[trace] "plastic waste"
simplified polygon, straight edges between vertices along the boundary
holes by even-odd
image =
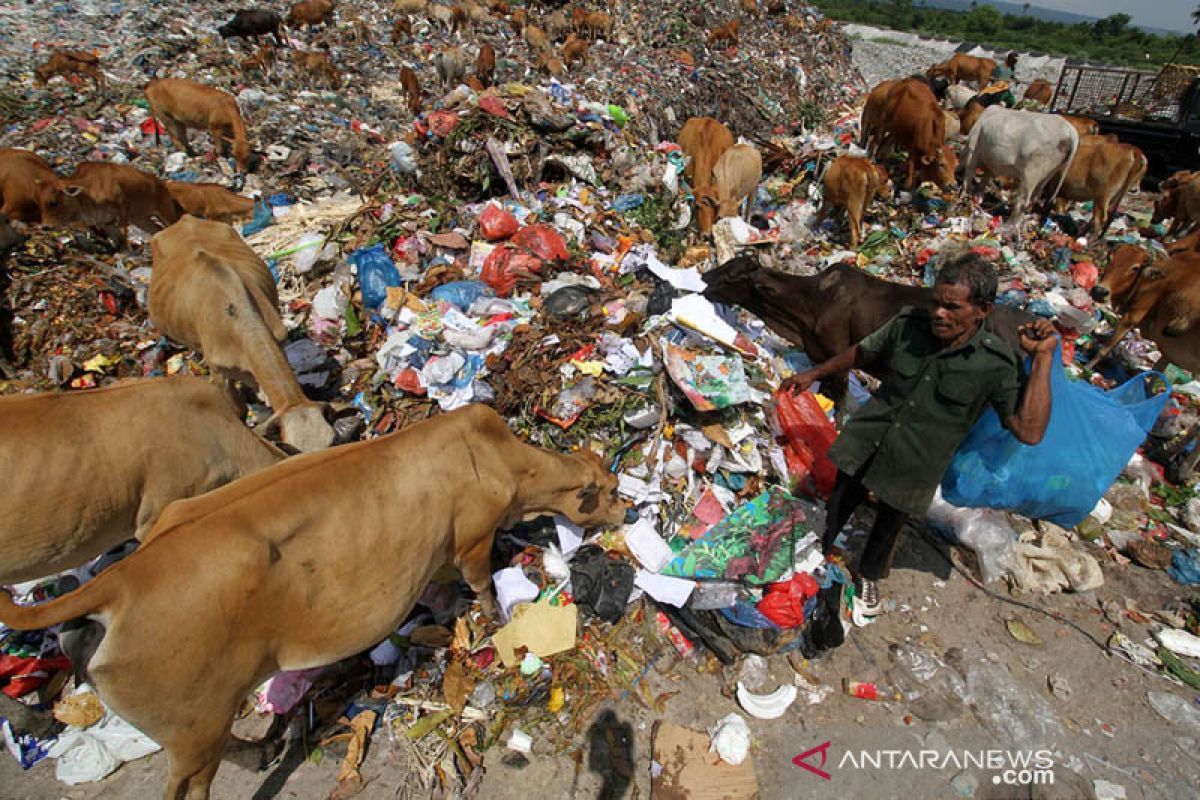
[[[98,781],[110,774],[122,763],[138,759],[162,749],[159,745],[112,712],[108,712],[100,722],[86,729],[68,727],[48,751],[48,756],[57,759],[55,772],[57,779],[68,785]],[[80,691],[91,690],[82,685]]]
[[[836,478],[837,469],[829,459],[827,453],[837,434],[835,426],[824,413],[812,392],[792,393],[780,391],[776,395],[776,411],[783,434],[787,442],[784,449],[790,477],[795,483],[795,487],[809,496],[828,497]]]
[[[543,302],[543,310],[552,317],[563,318],[579,317],[585,315],[589,310],[591,306],[593,291],[583,286],[564,286],[546,297]]]
[[[907,644],[894,644],[889,647],[889,658],[891,665],[887,672],[888,682],[902,694],[913,714],[928,722],[947,721],[961,716],[963,708],[960,697],[965,691],[961,678],[936,654],[919,646]]]
[[[397,287],[401,285],[401,278],[384,245],[380,243],[373,246],[356,250],[347,257],[348,261],[357,268],[364,308],[377,309],[386,300],[388,287]]]
[[[466,311],[481,297],[489,297],[493,295],[492,289],[486,284],[481,281],[454,281],[437,286],[429,294],[435,301],[448,303],[455,306],[461,310]]]
[[[927,518],[934,527],[947,534],[956,542],[974,551],[978,557],[984,582],[991,582],[1011,572],[1014,566],[1014,555],[1017,537],[1003,513],[989,509],[961,508],[946,503],[939,490],[936,494],[927,513]]]
[[[481,234],[489,241],[496,241],[509,238],[518,232],[519,221],[510,213],[495,203],[490,203],[481,214],[478,221]]]
[[[952,651],[947,654],[947,660],[959,668],[964,680],[965,691],[960,698],[970,705],[979,722],[995,737],[1015,749],[1032,752],[1041,749],[1052,749],[1065,735],[1063,727],[1052,707],[1042,696],[1018,683],[1003,665],[991,662],[975,647],[962,651]]]
[[[997,508],[1018,512],[1033,519],[1047,519],[1070,529],[1083,520],[1119,474],[1151,428],[1169,397],[1166,393],[1148,397],[1151,373],[1140,374],[1108,393],[1086,384],[1070,381],[1062,369],[1051,369],[1052,412],[1043,441],[1035,446],[1023,445],[1002,427],[994,410],[988,409],[960,447],[944,477],[942,487],[945,500],[957,506]],[[1061,344],[1056,350],[1053,363],[1061,364]],[[1105,430],[1104,437],[1093,436],[1095,430]]]
[[[798,690],[794,684],[785,684],[768,694],[756,694],[748,690],[740,680],[736,691],[739,704],[746,712],[759,719],[775,719],[782,716],[796,699]]]
[[[735,766],[741,764],[748,755],[751,741],[749,728],[745,720],[736,713],[731,713],[717,722],[708,732],[712,738],[712,749],[716,751],[720,758],[727,763]]]
[[[1189,729],[1196,734],[1200,734],[1200,709],[1177,695],[1166,692],[1152,690],[1147,693],[1147,698],[1151,706],[1160,716],[1169,721]]]
[[[768,678],[768,667],[766,661],[762,656],[755,654],[749,654],[743,660],[739,672],[739,680],[748,690],[756,691],[763,686]]]
[[[695,610],[710,610],[730,608],[737,602],[740,588],[738,583],[711,581],[706,581],[698,583],[690,598],[688,606]]]

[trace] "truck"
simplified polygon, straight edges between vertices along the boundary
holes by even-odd
[[[1157,71],[1083,65],[1068,62],[1062,69],[1049,111],[1088,117],[1096,121],[1102,134],[1115,134],[1122,142],[1138,146],[1145,154],[1149,163],[1149,174],[1157,178],[1165,177],[1179,170],[1200,168],[1200,67],[1172,63]]]

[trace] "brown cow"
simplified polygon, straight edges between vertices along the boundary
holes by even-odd
[[[401,68],[399,77],[407,97],[409,111],[415,117],[420,112],[421,91],[417,76],[413,70],[406,66]]]
[[[320,50],[309,51],[295,50],[293,57],[293,66],[297,76],[308,76],[311,80],[327,82],[332,88],[337,89],[341,86],[341,75],[331,61],[327,52]]]
[[[233,193],[216,183],[179,181],[166,181],[167,189],[184,213],[214,221],[230,223],[253,215],[255,203],[253,199]]]
[[[540,52],[536,65],[538,70],[543,72],[548,75],[555,77],[560,77],[566,73],[566,67],[560,59],[552,55],[548,52]]]
[[[571,18],[571,27],[574,32],[583,36],[586,32],[586,26],[588,13],[587,9],[582,6],[576,6],[572,9]]]
[[[511,28],[515,34],[521,34],[528,23],[528,18],[527,13],[524,8],[518,7],[512,11],[509,21]]]
[[[756,0],[741,0],[742,13],[747,16],[751,17],[755,17],[759,16],[759,9]]]
[[[862,110],[860,124],[860,146],[867,150],[872,158],[878,158],[883,143],[882,138],[884,131],[885,114],[890,93],[899,83],[899,79],[890,79],[881,82],[872,89]]]
[[[1142,336],[1155,342],[1161,354],[1156,370],[1170,362],[1191,372],[1200,371],[1200,308],[1200,253],[1181,252],[1156,263],[1150,263],[1147,251],[1135,245],[1120,245],[1113,250],[1101,280],[1092,291],[1092,298],[1099,302],[1109,301],[1120,317],[1111,338],[1087,364],[1090,369],[1112,351],[1131,330],[1138,327]]]
[[[574,31],[571,21],[564,10],[559,9],[544,17],[542,26],[552,40],[556,40]]]
[[[905,188],[912,189],[919,167],[924,176],[945,188],[954,183],[954,170],[945,158],[945,119],[936,98],[926,82],[919,79],[904,79],[896,84],[888,94],[883,117],[884,136],[889,143],[908,151]]]
[[[678,144],[690,161],[685,169],[685,177],[691,182],[694,195],[698,198],[704,197],[712,183],[714,167],[724,152],[734,146],[733,136],[726,126],[714,119],[706,117],[694,117],[686,121],[678,137]],[[698,227],[701,233],[709,233],[714,219],[714,210],[711,204],[704,202],[697,202]]]
[[[1173,219],[1166,235],[1172,236],[1182,232],[1188,232],[1200,219],[1200,172],[1179,172],[1160,184],[1161,198],[1156,202],[1152,218],[1152,224],[1156,224],[1168,218]]]
[[[260,45],[252,56],[250,56],[243,60],[240,65],[242,71],[247,73],[258,71],[264,74],[268,73],[274,65],[276,61],[276,56],[275,49],[267,45]]]
[[[1054,87],[1049,81],[1042,79],[1035,79],[1026,88],[1022,99],[1035,102],[1044,107],[1048,106],[1053,98]]]
[[[1060,114],[1060,116],[1071,124],[1077,131],[1080,136],[1089,135],[1099,135],[1099,126],[1096,121],[1085,117],[1067,114]]]
[[[1141,150],[1131,145],[1110,142],[1106,138],[1097,136],[1083,136],[1058,193],[1058,197],[1065,201],[1093,202],[1093,216],[1090,233],[1094,237],[1103,236],[1117,211],[1122,198],[1129,189],[1138,186],[1147,169],[1147,160]]]
[[[178,377],[123,381],[113,386],[84,392],[54,392],[14,395],[0,399],[0,463],[9,469],[0,500],[0,582],[7,584],[48,576],[79,565],[130,538],[143,539],[170,502],[199,495],[283,460],[283,453],[244,426],[244,408],[211,382],[196,377]]]
[[[72,74],[84,74],[91,78],[98,90],[105,89],[105,79],[101,69],[99,57],[92,53],[75,50],[60,50],[53,52],[44,63],[35,69],[35,86],[42,87],[56,75],[65,77]]]
[[[814,363],[821,363],[844,351],[878,329],[904,306],[931,308],[935,302],[931,288],[885,281],[847,263],[838,263],[813,276],[801,276],[764,268],[753,257],[739,256],[704,274],[706,298],[714,302],[738,305],[759,317],[777,334],[800,347]],[[984,324],[1013,348],[1019,347],[1018,327],[1034,320],[1031,315],[1008,306],[996,305]],[[826,378],[822,386],[822,392],[839,404],[847,392],[847,373]]]
[[[945,77],[952,83],[974,81],[979,89],[983,89],[989,82],[997,64],[993,59],[972,56],[956,52],[948,61],[937,64],[929,68],[925,74],[929,77]]]
[[[391,40],[393,44],[399,44],[404,37],[411,37],[412,33],[412,27],[410,19],[406,16],[400,16],[394,22],[391,31]]]
[[[830,165],[824,176],[825,191],[821,206],[814,221],[815,228],[836,209],[844,209],[848,213],[850,232],[850,247],[857,250],[861,237],[861,222],[872,199],[876,197],[884,200],[892,194],[892,184],[885,168],[861,157],[841,155]]]
[[[131,223],[150,234],[175,223],[180,218],[181,210],[164,183],[155,176],[128,165],[105,162],[85,162],[77,166],[73,174],[63,179],[64,193],[78,192],[78,215],[74,222],[98,229],[111,239],[118,248],[126,247],[128,227]]]
[[[28,223],[41,223],[51,226],[63,225],[74,219],[78,213],[76,196],[79,192],[74,190],[69,194],[65,193],[62,181],[45,160],[31,151],[13,148],[2,148],[0,152],[0,212],[13,220]]]
[[[571,34],[564,45],[562,51],[562,59],[567,64],[580,63],[587,61],[589,50],[589,45],[587,41],[582,39],[578,39],[575,34]]]
[[[188,155],[195,155],[187,138],[187,128],[207,128],[211,133],[215,148],[220,155],[231,149],[239,170],[245,172],[249,167],[251,152],[245,125],[234,97],[226,92],[193,81],[182,79],[151,80],[144,89],[152,114],[168,131],[176,147],[182,146]],[[156,144],[160,143],[157,126],[155,132]]]
[[[545,31],[539,27],[534,25],[527,25],[523,31],[523,38],[530,47],[536,51],[545,51],[549,49],[549,39]]]
[[[612,38],[613,19],[610,15],[602,12],[592,12],[587,15],[585,22],[585,29],[593,40],[603,37],[606,41]]]
[[[488,9],[494,13],[502,16],[509,14],[510,8],[508,2],[505,0],[485,0],[485,4]]]
[[[485,87],[490,86],[493,81],[496,65],[494,48],[489,43],[485,42],[480,45],[475,65],[475,75]]]
[[[410,14],[417,14],[425,12],[430,0],[393,0],[391,9],[394,13],[407,15]]]
[[[229,385],[236,380],[263,391],[275,414],[265,427],[279,430],[282,441],[302,452],[324,448],[333,442],[333,430],[325,420],[322,406],[307,399],[280,346],[288,335],[279,314],[277,287],[266,265],[231,226],[186,215],[179,222],[152,238],[153,272],[147,298],[150,321],[168,337],[202,353],[212,373]]]
[[[391,435],[285,461],[201,497],[171,504],[139,549],[72,593],[36,607],[16,607],[6,592],[0,593],[0,622],[18,629],[33,629],[84,616],[104,623],[91,626],[97,644],[75,659],[107,707],[165,748],[169,764],[165,797],[207,800],[234,720],[248,693],[271,674],[338,662],[387,638],[409,614],[434,574],[452,564],[478,593],[485,613],[494,616],[490,558],[495,532],[529,516],[560,513],[582,528],[620,524],[625,514],[614,475],[588,454],[563,455],[529,445],[515,437],[498,413],[478,404],[429,419]]]
[[[785,31],[795,34],[804,32],[806,29],[806,23],[803,17],[793,14],[785,17],[783,24]]]
[[[471,18],[466,8],[461,5],[455,5],[450,8],[451,18],[451,31],[462,31],[470,28]]]
[[[726,42],[733,46],[739,45],[739,38],[740,20],[735,18],[731,20],[723,25],[711,30],[707,40],[710,45],[720,42]]]
[[[292,5],[284,21],[287,26],[294,27],[307,26],[311,27],[331,22],[334,12],[334,5],[332,0],[303,0]]]

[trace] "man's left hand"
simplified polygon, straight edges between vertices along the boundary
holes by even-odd
[[[1032,354],[1043,352],[1052,352],[1057,345],[1054,326],[1047,320],[1037,320],[1032,323],[1021,326],[1018,330],[1021,348],[1027,353]]]

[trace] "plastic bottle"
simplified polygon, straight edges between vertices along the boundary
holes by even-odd
[[[1169,721],[1191,729],[1194,733],[1200,733],[1200,709],[1177,695],[1167,692],[1149,691],[1146,696],[1152,708],[1161,716]]]

